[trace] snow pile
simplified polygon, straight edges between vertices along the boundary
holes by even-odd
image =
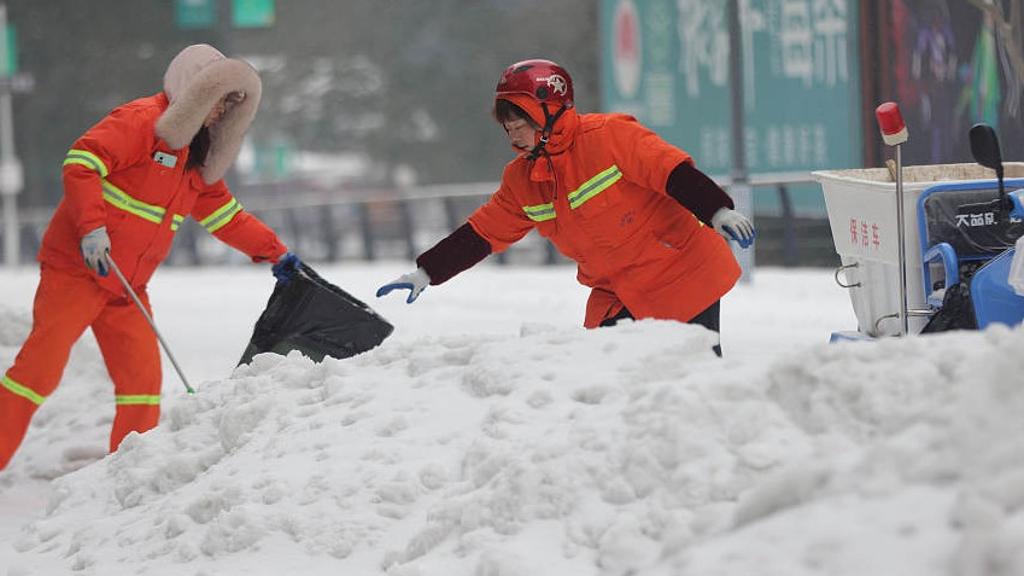
[[[396,342],[359,357],[316,365],[301,357],[265,355],[168,410],[160,429],[129,437],[116,454],[58,480],[46,514],[16,537],[12,576],[43,573],[151,575],[264,573],[429,575],[718,574],[851,575],[1022,574],[1024,565],[1024,328],[809,348],[767,366],[714,358],[711,334],[698,327],[658,322],[639,322],[597,332],[527,324],[517,336],[447,336]]]
[[[784,361],[768,372],[766,401],[781,409],[809,443],[810,450],[789,460],[739,499],[731,532],[677,557],[671,565],[692,574],[958,574],[968,576],[1007,576],[1024,573],[1024,371],[1024,329],[995,327],[983,333],[963,333],[814,349],[809,357]]]
[[[4,305],[0,305],[0,349],[11,349],[14,353],[28,335],[31,328],[31,324],[32,320],[30,314],[26,311],[10,308]]]
[[[114,417],[113,391],[95,339],[82,338],[72,349],[69,364],[75,368],[65,373],[59,393],[42,405],[32,420],[32,446],[23,445],[15,457],[19,459],[0,474],[0,488],[23,485],[27,479],[50,480],[93,462],[106,454],[110,428]],[[29,311],[0,305],[0,377],[7,370],[31,330],[32,319]],[[40,437],[46,441],[36,445]],[[50,449],[41,451],[42,445]]]

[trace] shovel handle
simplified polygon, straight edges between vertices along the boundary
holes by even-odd
[[[195,390],[190,385],[187,379],[171,351],[164,340],[155,323],[136,293],[131,287],[129,283],[108,251],[105,255],[105,259],[119,280],[126,292],[134,302],[149,324],[157,338],[178,374],[188,394],[194,394]]]

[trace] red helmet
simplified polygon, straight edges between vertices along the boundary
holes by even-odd
[[[552,61],[540,59],[532,59],[513,64],[504,70],[498,82],[495,95],[496,99],[517,95],[526,95],[541,103],[553,104],[555,109],[564,105],[566,109],[573,107],[573,89],[571,77],[565,69]]]

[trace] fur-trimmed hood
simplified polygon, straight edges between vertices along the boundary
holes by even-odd
[[[256,113],[261,95],[261,81],[254,67],[241,60],[228,58],[208,44],[197,44],[186,47],[173,59],[164,75],[164,92],[171,104],[156,122],[156,135],[163,140],[173,149],[177,150],[189,145],[202,126],[205,119],[221,98],[230,93],[240,93],[244,97],[229,109],[221,120],[210,128],[211,146],[201,173],[204,181],[211,184],[221,179],[238,155],[244,135]]]

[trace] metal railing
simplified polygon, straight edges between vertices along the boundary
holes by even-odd
[[[247,209],[267,222],[296,250],[312,261],[332,262],[350,259],[404,258],[410,260],[464,222],[466,217],[498,188],[496,181],[424,186],[401,189],[368,188],[343,191],[296,191],[283,185],[239,188],[237,194]],[[817,243],[821,245],[820,230],[824,217],[808,218],[797,215],[789,190],[791,186],[815,182],[807,171],[795,173],[752,175],[749,181],[757,194],[778,194],[780,213],[771,217],[772,229],[779,231],[771,240],[782,244],[771,249],[782,254],[770,261],[786,266],[803,266],[801,229],[816,220]],[[197,265],[219,263],[237,257],[189,220],[179,231],[170,259],[173,264]],[[549,242],[532,233],[508,251],[495,257],[499,263],[521,262],[533,264],[553,264],[566,261]],[[19,221],[23,261],[32,261],[53,210],[36,208],[20,210]],[[715,177],[716,182],[728,190],[729,178]],[[759,215],[757,225],[769,224],[769,220]],[[758,241],[766,241],[762,233]]]

